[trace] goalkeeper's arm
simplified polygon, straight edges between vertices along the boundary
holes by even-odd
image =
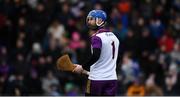
[[[92,65],[96,62],[98,62],[96,61],[100,58],[101,50],[100,48],[93,48],[93,53],[89,60],[87,60],[87,62],[82,65],[83,69],[90,71],[89,70],[91,65]]]

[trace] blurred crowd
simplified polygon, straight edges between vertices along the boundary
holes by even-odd
[[[180,95],[180,12],[180,0],[0,0],[0,95],[34,95],[63,96],[73,96],[84,95],[86,84],[87,76],[83,75],[74,74],[70,72],[63,72],[56,69],[56,62],[57,58],[66,53],[69,54],[73,63],[83,64],[91,56],[90,39],[90,35],[93,33],[87,27],[85,23],[87,13],[93,9],[102,9],[106,11],[108,16],[107,26],[120,40],[120,46],[119,53],[121,57],[120,61],[117,66],[118,82],[118,86],[117,95],[147,95],[151,96],[160,95],[158,96],[165,95],[171,96]]]

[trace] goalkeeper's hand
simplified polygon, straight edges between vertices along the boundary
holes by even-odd
[[[80,74],[83,72],[83,69],[81,65],[75,64],[74,65],[76,66],[72,72],[74,72]]]

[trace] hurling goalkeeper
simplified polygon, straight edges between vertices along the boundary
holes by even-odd
[[[113,96],[116,94],[117,86],[117,81],[116,66],[118,54],[119,45],[119,41],[118,39],[112,32],[105,28],[105,26],[107,18],[107,14],[102,10],[91,10],[87,16],[86,22],[88,27],[92,30],[96,31],[95,32],[91,37],[92,56],[91,57],[86,64],[80,65],[76,64],[75,63],[76,67],[73,71],[73,72],[80,73],[84,70],[82,69],[89,70],[90,70],[89,76],[88,79],[86,91],[85,95],[88,96],[99,96],[97,95],[106,96]]]

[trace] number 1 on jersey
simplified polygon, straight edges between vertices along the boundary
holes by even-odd
[[[112,54],[112,59],[114,59],[114,54],[115,56],[114,52],[115,54],[115,48],[114,41],[111,43],[112,47],[112,52],[113,56]]]

